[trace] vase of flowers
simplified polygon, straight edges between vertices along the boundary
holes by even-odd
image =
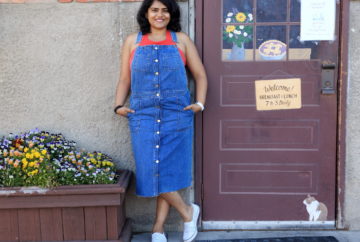
[[[130,241],[131,231],[130,225],[125,215],[125,194],[129,181],[131,173],[125,170],[118,171],[110,157],[100,152],[89,152],[77,149],[75,142],[68,140],[61,134],[53,134],[35,129],[18,135],[11,134],[0,139],[0,231],[4,231],[0,237],[0,241],[82,241],[92,240],[103,241]]]
[[[230,54],[229,59],[234,60],[244,60],[245,58],[245,52],[244,43],[240,43],[240,46],[236,45],[238,44],[233,44]]]
[[[233,9],[232,11],[227,13],[225,17],[225,21],[226,25],[224,26],[223,37],[224,40],[229,43],[232,44],[232,48],[228,58],[231,60],[245,60],[245,51],[244,44],[248,42],[252,41],[253,26],[249,23],[253,23],[253,17],[251,13],[246,13],[237,11],[237,9]]]

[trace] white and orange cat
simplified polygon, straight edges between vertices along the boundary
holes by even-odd
[[[305,204],[307,212],[309,213],[309,221],[326,221],[328,212],[327,208],[325,204],[318,201],[313,197],[309,195],[308,195],[306,199],[302,202]]]

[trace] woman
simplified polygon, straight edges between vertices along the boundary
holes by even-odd
[[[193,140],[193,114],[204,110],[207,86],[206,74],[194,44],[186,34],[181,32],[179,7],[174,0],[145,0],[140,7],[137,17],[141,32],[130,35],[126,40],[122,49],[121,72],[116,94],[115,113],[124,117],[128,117],[131,135],[133,151],[136,163],[136,192],[138,196],[157,197],[156,219],[153,228],[152,241],[167,241],[165,236],[163,227],[171,205],[179,212],[184,222],[184,241],[193,241],[197,234],[197,223],[200,208],[194,204],[187,205],[179,194],[178,190],[190,186],[192,180],[191,176]],[[187,83],[185,64],[188,66],[196,82],[196,103],[191,104]],[[130,108],[124,106],[124,105],[130,87],[131,87]]]

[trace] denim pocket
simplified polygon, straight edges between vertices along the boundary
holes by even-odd
[[[129,125],[130,131],[133,135],[134,134],[138,133],[140,129],[141,121],[139,120],[129,120]]]
[[[177,102],[180,110],[184,110],[182,109],[189,105],[190,105],[190,94],[187,90],[184,94],[181,94],[177,96]]]
[[[137,98],[134,98],[130,99],[130,109],[137,111],[137,110],[141,109],[141,99]]]
[[[188,128],[192,127],[193,123],[193,118],[194,112],[191,110],[184,110],[185,107],[189,105],[190,105],[190,95],[187,91],[184,95],[179,95],[178,98],[178,107],[179,105],[178,115],[177,130],[180,131],[184,130]]]
[[[153,70],[153,62],[151,53],[151,49],[150,49],[143,48],[136,51],[135,54],[132,65],[132,69],[137,71],[144,72],[152,72]],[[140,48],[142,47],[137,47]]]
[[[174,48],[168,49],[162,53],[160,53],[160,66],[162,69],[169,70],[176,70],[184,66],[179,52],[177,48],[176,47]]]

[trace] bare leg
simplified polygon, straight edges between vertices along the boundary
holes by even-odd
[[[170,205],[163,197],[159,196],[157,198],[157,202],[156,215],[155,222],[153,228],[153,233],[157,232],[160,233],[164,233],[164,224],[169,211]]]
[[[186,204],[180,195],[177,191],[174,192],[162,193],[160,196],[163,198],[172,206],[177,210],[184,221],[184,222],[188,222],[192,220],[192,208],[191,206]]]

